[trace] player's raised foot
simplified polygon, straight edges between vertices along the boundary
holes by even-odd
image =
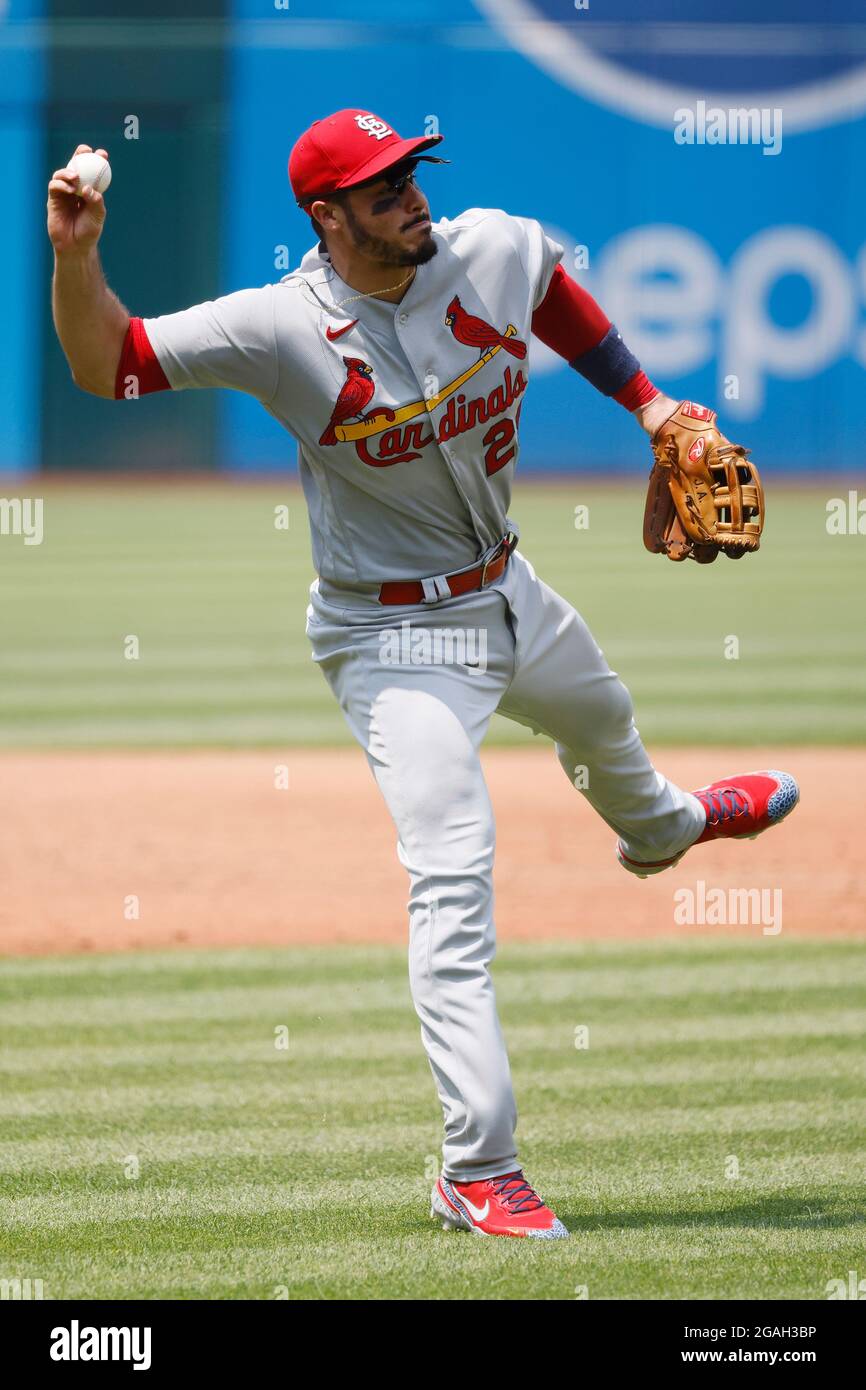
[[[466,1230],[478,1235],[487,1235],[559,1239],[569,1236],[567,1229],[526,1181],[522,1172],[518,1170],[506,1175],[467,1183],[455,1182],[441,1176],[433,1188],[431,1200],[431,1218],[438,1219],[446,1231]]]
[[[742,774],[709,784],[693,793],[703,806],[706,816],[706,825],[694,844],[720,838],[754,838],[781,822],[796,806],[799,800],[799,787],[794,777],[783,771],[769,770]],[[668,859],[648,863],[632,859],[625,853],[622,841],[617,841],[616,852],[620,864],[630,872],[642,878],[676,865],[686,850]]]
[[[783,771],[770,770],[741,774],[729,779],[715,782],[693,793],[704,806],[707,817],[706,826],[695,843],[721,838],[753,838],[779,823],[794,810],[799,800],[799,787],[794,777]]]

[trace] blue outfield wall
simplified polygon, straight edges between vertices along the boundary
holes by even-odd
[[[0,222],[0,262],[4,266],[2,330],[0,334],[0,434],[3,475],[24,475],[39,468],[41,449],[39,411],[41,376],[41,302],[44,295],[43,264],[45,186],[43,148],[42,104],[44,93],[44,69],[42,44],[30,24],[42,17],[43,0],[9,0],[0,19],[0,148],[3,152],[5,207]]]
[[[580,11],[574,0],[375,0],[363,11],[346,0],[295,0],[266,20],[259,0],[234,0],[227,161],[224,291],[280,278],[314,242],[308,221],[292,204],[285,170],[296,135],[315,118],[345,105],[369,108],[407,135],[440,128],[451,164],[424,173],[434,218],[475,206],[494,206],[539,219],[566,248],[564,263],[599,299],[659,386],[716,405],[730,434],[751,446],[757,462],[772,470],[854,470],[862,466],[866,419],[866,183],[866,8],[855,0],[677,0],[605,0]],[[536,343],[522,425],[521,473],[582,468],[615,471],[646,467],[646,450],[628,417]],[[770,155],[758,144],[680,144],[674,139],[675,111],[700,99],[712,105],[781,109],[781,149]],[[295,445],[253,401],[228,394],[221,399],[221,467],[240,471],[283,468],[294,461]]]

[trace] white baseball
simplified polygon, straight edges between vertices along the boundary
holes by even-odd
[[[79,192],[84,185],[91,185],[96,192],[104,193],[110,184],[112,175],[109,163],[103,156],[91,152],[76,154],[68,162],[68,168],[74,171],[78,176],[77,188]]]

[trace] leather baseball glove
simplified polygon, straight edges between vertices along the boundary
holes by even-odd
[[[734,559],[759,548],[765,513],[764,495],[758,471],[748,458],[748,450],[732,443],[716,428],[716,412],[690,401],[683,401],[653,436],[651,443],[655,460],[649,479],[644,520],[644,545],[653,553],[665,553],[673,562],[691,558],[702,564],[713,562],[721,552]]]

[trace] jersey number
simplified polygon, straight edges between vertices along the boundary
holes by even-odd
[[[515,433],[514,422],[509,418],[504,418],[491,427],[482,438],[482,443],[486,447],[485,464],[487,476],[491,476],[509,463],[515,457],[515,449],[512,443]]]

